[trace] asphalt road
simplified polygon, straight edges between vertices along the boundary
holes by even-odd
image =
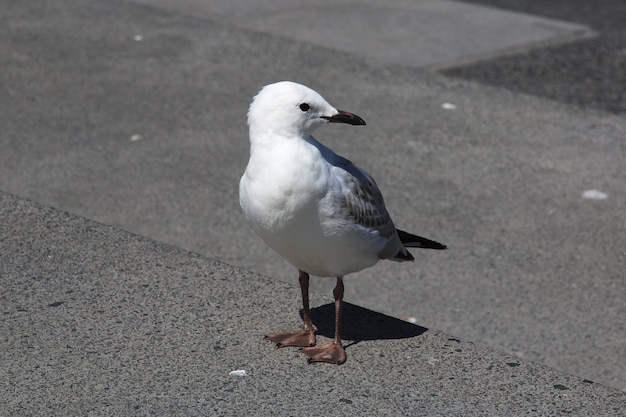
[[[574,2],[566,0],[532,1],[521,2],[513,0],[461,0],[467,3],[484,5],[588,25],[598,35],[587,40],[533,50],[454,68],[444,71],[446,75],[472,80],[582,107],[599,109],[618,114],[626,114],[626,24],[626,2],[619,0],[602,0],[591,2]]]
[[[67,0],[56,2],[2,2],[0,73],[2,89],[0,183],[1,190],[293,283],[297,273],[253,236],[238,208],[237,183],[246,163],[248,148],[245,115],[249,101],[263,84],[286,78],[311,85],[336,106],[357,113],[368,122],[367,129],[327,126],[316,137],[369,171],[378,181],[397,226],[445,242],[450,249],[441,253],[417,252],[415,266],[384,264],[346,278],[346,299],[351,303],[397,317],[414,317],[418,324],[624,390],[626,386],[625,285],[626,240],[625,149],[626,125],[622,116],[594,107],[572,106],[565,100],[517,92],[510,83],[502,87],[466,81],[454,75],[433,73],[418,67],[378,62],[360,54],[244,27],[218,14],[147,6],[118,0],[104,2]],[[431,25],[451,33],[445,17],[458,15],[455,2],[445,2],[446,8]],[[331,281],[313,280],[316,294],[330,294]],[[583,193],[596,188],[608,197],[600,200],[583,198]],[[490,8],[474,10],[476,18],[494,15]],[[563,29],[563,24],[542,20],[542,25]],[[477,65],[496,65],[498,58]],[[465,38],[473,34],[460,32],[455,35]],[[530,76],[523,84],[534,85]]]

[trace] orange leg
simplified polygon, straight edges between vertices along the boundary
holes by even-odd
[[[342,304],[344,289],[343,280],[341,276],[338,276],[336,286],[333,291],[335,302],[335,334],[333,342],[328,344],[312,347],[307,347],[302,349],[302,353],[309,357],[308,363],[323,362],[340,365],[346,361],[346,356],[345,351],[342,345],[341,336],[341,320]]]
[[[286,347],[310,347],[315,346],[316,342],[315,332],[317,329],[313,324],[310,317],[309,298],[309,274],[303,271],[299,271],[299,281],[301,289],[303,305],[303,316],[304,326],[302,330],[270,334],[265,338],[275,343],[277,348]]]

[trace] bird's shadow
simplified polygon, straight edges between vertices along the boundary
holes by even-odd
[[[342,316],[341,335],[342,339],[355,341],[410,338],[421,335],[429,329],[409,323],[402,320],[379,313],[344,301],[343,305]],[[328,304],[317,307],[311,309],[311,318],[313,322],[317,327],[317,334],[330,338],[334,338],[335,316],[335,306],[333,302]]]

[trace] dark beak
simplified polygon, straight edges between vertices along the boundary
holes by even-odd
[[[337,115],[331,116],[321,116],[325,119],[332,123],[344,123],[354,125],[366,125],[366,122],[360,117],[354,114],[345,111],[339,110]]]

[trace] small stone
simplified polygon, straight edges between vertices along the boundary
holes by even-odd
[[[229,371],[229,375],[233,376],[244,377],[242,376],[247,376],[247,374],[246,370],[242,370],[244,369],[240,370],[234,370],[230,372]]]
[[[590,189],[583,192],[582,196],[584,199],[597,200],[604,200],[608,198],[607,194],[599,190],[594,189]]]

